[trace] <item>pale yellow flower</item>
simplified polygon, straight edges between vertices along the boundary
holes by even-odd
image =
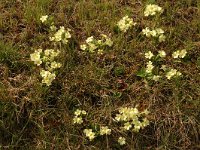
[[[146,71],[147,73],[151,73],[154,67],[152,62],[150,60],[147,64]]]
[[[163,9],[159,6],[154,4],[151,4],[147,5],[144,12],[144,16],[152,16],[157,14],[155,13],[162,13],[163,11]]]
[[[150,51],[149,51],[145,53],[145,58],[150,59],[154,56],[152,52]]]
[[[158,42],[164,42],[166,40],[166,36],[162,34],[160,35],[158,40],[160,41]]]
[[[83,122],[83,121],[82,117],[78,117],[76,115],[73,119],[73,123],[76,124],[82,124]]]
[[[44,15],[46,16],[42,16],[40,19],[43,24],[46,20],[47,22],[48,15]]]
[[[185,57],[187,53],[186,49],[182,49],[184,50],[180,50],[179,53],[179,58],[184,58]]]
[[[165,51],[161,50],[162,51],[158,51],[158,55],[162,58],[166,57],[166,55]]]
[[[42,49],[39,49],[34,52],[35,53],[30,54],[30,57],[31,61],[35,62],[33,63],[36,64],[38,66],[42,64],[41,55],[40,55],[42,51]]]
[[[152,78],[152,80],[156,81],[160,81],[158,80],[162,77],[158,75],[154,75]]]
[[[111,133],[111,129],[110,129],[106,126],[104,126],[100,128],[100,135],[110,135]]]
[[[117,24],[117,25],[120,30],[120,31],[124,32],[128,32],[126,31],[131,28],[131,27],[136,25],[137,24],[133,22],[133,19],[132,19],[127,16],[123,17]]]
[[[93,129],[84,129],[83,133],[84,132],[86,136],[87,137],[88,137],[91,142],[95,137],[95,133],[91,130]]]
[[[118,138],[118,142],[121,146],[122,145],[126,144],[126,139],[124,137],[120,137]]]
[[[42,83],[44,83],[48,86],[50,86],[52,82],[55,78],[56,77],[55,73],[52,73],[48,71],[42,70],[40,73],[40,74],[43,78]]]
[[[173,51],[172,57],[174,58],[178,58],[179,56],[180,51],[178,50],[174,52]]]
[[[126,122],[125,124],[124,122],[124,129],[126,130],[130,130],[132,128],[132,124],[130,122]]]

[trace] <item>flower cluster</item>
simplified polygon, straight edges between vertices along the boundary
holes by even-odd
[[[97,137],[99,135],[103,136],[104,135],[110,135],[111,133],[111,129],[108,128],[108,126],[101,126],[99,130],[98,132],[97,130],[96,134],[93,130],[92,132],[92,129],[84,129],[83,132],[85,133],[86,137],[88,137],[91,142],[95,137]]]
[[[170,69],[166,74],[167,79],[169,79],[169,81],[172,77],[177,76],[181,76],[183,74],[175,69]]]
[[[40,74],[43,79],[42,78],[42,83],[46,84],[47,86],[51,85],[52,81],[54,80],[56,76],[54,71],[58,68],[62,67],[61,66],[61,63],[56,62],[55,59],[60,53],[60,51],[52,49],[47,49],[43,51],[42,49],[37,49],[39,50],[35,50],[35,52],[31,54],[30,53],[30,58],[34,63],[35,64],[38,66],[41,66],[39,65],[44,64],[45,69],[42,69],[40,72]]]
[[[87,137],[88,137],[91,142],[95,137],[95,132],[92,131],[92,129],[84,129],[83,131],[86,136]]]
[[[107,35],[103,34],[101,34],[100,39],[96,39],[92,36],[87,38],[85,42],[87,43],[80,45],[81,50],[90,52],[91,53],[97,52],[98,54],[102,54],[103,52],[106,48],[107,47],[112,47],[113,43],[113,42]]]
[[[146,73],[151,74],[152,74],[152,69],[153,71],[154,66],[152,61],[148,61],[146,67]],[[161,50],[159,51],[158,52],[157,56],[155,56],[155,58],[160,58],[158,57],[162,58],[166,57],[166,55],[165,51]],[[149,51],[145,53],[145,58],[150,59],[154,58],[154,55],[151,51]],[[153,80],[157,81],[160,77],[161,76],[155,75],[152,76]]]
[[[119,110],[119,114],[116,115],[115,120],[118,122],[123,122],[124,124],[123,129],[125,130],[129,130],[131,129],[136,132],[139,132],[140,129],[146,127],[149,123],[148,119],[144,116],[148,114],[148,111],[147,110],[140,112],[139,111],[137,108],[132,108],[124,107]]]
[[[100,127],[100,135],[110,135],[111,133],[111,128],[110,130],[107,126],[104,126]]]
[[[159,43],[160,42],[164,42],[166,38],[166,36],[164,34],[164,30],[160,28],[155,28],[157,29],[150,30],[149,27],[146,27],[146,28],[142,30],[142,33],[147,37],[153,37],[158,38]]]
[[[73,123],[76,124],[82,124],[83,122],[82,116],[86,115],[87,114],[85,110],[82,110],[78,109],[74,112],[75,116],[73,119]]]
[[[127,16],[123,17],[117,24],[117,25],[120,31],[124,32],[128,32],[126,31],[131,28],[131,27],[136,25],[137,24],[133,22],[133,19],[132,19]]]
[[[47,84],[45,85],[50,86],[52,82],[55,78],[56,77],[55,73],[51,73],[50,71],[41,70],[40,74],[43,79],[42,78],[42,83]]]
[[[146,67],[146,72],[148,73],[152,73],[152,71],[154,67],[153,63],[151,62],[153,61],[148,61]]]
[[[161,13],[159,14],[163,13],[163,11],[162,7],[159,6],[154,4],[151,4],[147,5],[144,12],[144,16],[152,16],[157,14],[155,13]]]
[[[158,51],[158,53],[156,57],[151,51],[146,52],[145,54],[145,58],[149,59],[148,63],[147,61],[145,72],[146,71],[148,79],[151,79],[155,81],[160,81],[158,80],[162,77],[159,75],[154,75],[153,71],[153,67],[154,68],[156,67],[154,66],[152,61],[156,61],[158,58],[162,58],[166,57],[166,52],[162,50]],[[169,81],[172,77],[176,76],[177,77],[183,75],[180,72],[175,69],[169,69],[165,66],[167,65],[163,65],[161,66],[163,67],[159,68],[167,74],[165,75]],[[183,55],[178,55],[177,57],[183,58],[180,56],[183,56],[187,54],[183,52],[181,54]],[[177,51],[180,52],[182,51]]]
[[[70,29],[65,29],[62,25],[59,30],[51,37],[50,36],[50,41],[58,42],[62,42],[63,44],[67,44],[69,39],[71,38],[70,30],[71,31]],[[54,30],[56,29],[55,26],[52,26],[51,29]]]
[[[159,52],[158,50],[158,54],[157,57],[161,57],[162,58],[166,57],[166,52],[164,50],[160,50]],[[151,51],[149,51],[145,53],[145,58],[150,59],[155,56],[154,55]]]
[[[182,49],[184,50],[178,50],[174,52],[173,51],[172,57],[175,58],[184,58],[185,57],[187,53],[186,49]]]
[[[162,58],[166,57],[166,52],[164,50],[160,50],[159,52],[158,50],[158,55],[155,57],[159,57]],[[151,51],[149,51],[145,53],[145,58],[150,59],[151,59],[155,56],[154,55]]]

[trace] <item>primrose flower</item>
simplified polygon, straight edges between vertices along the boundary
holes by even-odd
[[[54,25],[51,25],[50,28],[51,31],[56,31],[57,29],[58,28]]]
[[[88,44],[89,48],[88,46],[89,52],[94,53],[96,51],[94,50],[98,48],[98,46],[92,43],[90,43]]]
[[[88,113],[84,110],[82,110],[81,113],[82,115],[86,115]]]
[[[124,137],[120,137],[118,138],[118,142],[121,146],[122,145],[126,144],[126,139]]]
[[[89,43],[93,42],[94,38],[92,35],[90,38],[89,36],[86,40],[86,43]]]
[[[151,31],[147,26],[146,28],[142,30],[142,32],[145,36],[146,34],[146,37],[150,37],[151,35]]]
[[[78,109],[73,113],[77,116],[81,115],[82,111],[79,109]]]
[[[105,41],[106,42],[102,43],[102,40],[97,40],[100,41],[100,45],[103,44],[108,45],[106,46],[112,47],[113,43],[113,42],[107,35],[103,34],[101,34],[101,35]]]
[[[145,117],[141,123],[142,128],[143,128],[149,125],[149,120],[146,118]]]
[[[165,41],[166,40],[166,36],[162,34],[161,34],[158,39],[158,40],[160,43]]]
[[[163,11],[163,9],[159,6],[154,4],[151,4],[147,5],[144,12],[144,16],[152,16],[157,14],[155,13],[162,13]]]
[[[156,30],[152,30],[151,29],[150,34],[152,37],[156,37],[157,35],[157,34]]]
[[[52,73],[48,71],[42,70],[40,73],[40,74],[43,78],[42,83],[44,83],[48,86],[52,84],[51,83],[55,78],[56,77],[55,73]]]
[[[47,22],[48,15],[44,15],[46,16],[42,16],[40,19],[43,24],[46,20]]]
[[[84,51],[88,48],[87,47],[86,44],[82,44],[81,46],[80,44],[80,49]]]
[[[50,66],[51,70],[53,70],[59,68],[62,66],[61,63],[58,63],[54,61],[52,62],[51,63],[51,68]]]
[[[73,123],[76,124],[82,124],[83,122],[83,121],[82,117],[78,117],[76,115],[73,119]]]
[[[164,30],[160,28],[157,28],[155,29],[156,33],[160,35],[160,34],[164,34]]]
[[[130,122],[126,122],[125,124],[124,122],[124,129],[127,130],[131,129],[132,128],[132,124]]]
[[[138,130],[140,130],[142,125],[135,125],[133,129],[133,131],[138,132],[140,131]]]
[[[154,75],[152,78],[152,80],[156,81],[160,81],[158,80],[162,77],[158,75]]]
[[[84,129],[83,133],[84,132],[86,136],[87,137],[88,137],[91,142],[95,137],[95,133],[91,130],[93,129]]]
[[[111,133],[111,129],[110,129],[106,126],[102,127],[100,129],[100,135],[110,135]]]
[[[46,61],[52,62],[55,58],[56,57],[60,54],[60,51],[58,50],[50,49],[46,49],[44,52],[43,61],[44,61],[48,62]]]
[[[152,62],[150,60],[147,64],[146,71],[147,73],[151,73],[154,67]]]
[[[100,49],[96,52],[100,55],[104,54],[103,53],[103,49]]]
[[[184,50],[180,50],[179,53],[179,58],[184,58],[185,57],[187,53],[186,49],[182,49]]]
[[[162,51],[158,51],[158,56],[162,58],[166,57],[166,55],[165,51],[161,50]]]
[[[178,50],[174,52],[173,51],[172,57],[174,58],[178,58],[179,56],[180,51]]]
[[[38,66],[42,64],[41,58],[40,54],[42,53],[42,49],[37,49],[39,50],[35,50],[35,52],[31,54],[30,53],[30,58],[32,62],[33,60],[34,64],[36,64]]]
[[[150,51],[149,51],[145,53],[145,58],[150,59],[154,56],[152,52]]]
[[[85,110],[83,110],[77,109],[74,113],[76,116],[85,115],[87,114]]]
[[[166,65],[162,65],[160,69],[163,69],[161,70],[166,71],[167,68]]]
[[[133,19],[132,19],[127,16],[123,17],[117,24],[117,25],[120,31],[124,32],[128,32],[126,31],[133,26],[134,26],[137,24],[133,22]]]

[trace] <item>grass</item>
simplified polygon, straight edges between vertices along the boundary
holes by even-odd
[[[166,32],[168,38],[163,44],[157,45],[143,37],[140,33],[144,27],[153,25],[151,19],[143,18],[143,10],[148,2],[132,0],[89,0],[85,1],[65,0],[37,0],[13,1],[1,0],[0,5],[1,12],[0,17],[0,149],[82,149],[90,150],[103,149],[122,149],[126,150],[133,149],[140,150],[144,149],[169,150],[200,149],[200,52],[200,16],[199,12],[200,4],[197,0],[155,1],[158,5],[164,8],[164,13],[156,20],[156,24],[162,27]],[[68,46],[64,48],[65,53],[59,58],[63,65],[54,81],[50,87],[41,84],[38,68],[30,60],[30,55],[36,48],[48,48],[49,44],[47,31],[38,18],[45,14],[54,16],[56,26],[70,27],[73,37]],[[138,70],[145,66],[144,51],[149,50],[156,51],[160,49],[169,54],[175,50],[184,48],[188,49],[188,57],[182,61],[173,63],[171,59],[167,60],[167,64],[174,67],[183,73],[183,78],[176,80],[166,80],[146,86],[144,79],[137,76]],[[121,106],[135,106],[142,110],[147,108],[150,112],[148,118],[151,124],[138,133],[130,132],[117,132],[117,125],[112,123],[114,115]],[[97,36],[102,33],[109,35],[114,42],[113,48],[100,57],[96,55],[83,55],[78,46],[83,43],[88,36]],[[98,137],[90,143],[83,133],[83,128],[99,126],[106,125],[113,127],[114,131],[109,137]],[[131,30],[126,34],[116,33],[114,29],[117,22],[127,14],[141,24],[135,29]],[[84,125],[74,125],[72,120],[74,116],[74,112],[78,107],[89,112]],[[126,146],[121,146],[116,142],[119,136],[125,136],[127,142]]]

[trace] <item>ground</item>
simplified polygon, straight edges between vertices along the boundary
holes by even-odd
[[[137,0],[0,0],[0,7],[0,149],[38,149],[101,150],[109,149],[118,150],[144,150],[179,150],[200,149],[200,18],[200,2],[196,0],[156,0],[143,1]],[[39,18],[45,15],[52,16],[56,26],[63,26],[69,28],[72,36],[67,45],[62,46],[62,54],[58,59],[62,66],[57,70],[55,79],[50,86],[43,85],[40,73],[41,67],[36,66],[30,59],[30,55],[38,48],[47,49],[55,46],[49,40],[48,24],[43,24]],[[143,54],[149,50],[155,53],[159,50],[163,50],[167,53],[165,64],[179,70],[183,75],[179,78],[169,80],[165,78],[157,82],[147,80],[139,73],[147,61]],[[148,110],[149,125],[137,132],[119,130],[120,124],[115,122],[115,117],[120,107],[137,107],[139,111]],[[79,48],[89,36],[99,37],[100,34],[107,34],[112,40],[114,45],[101,55],[85,53]],[[158,44],[142,35],[142,29],[149,26],[158,26],[163,28],[167,37],[165,42]],[[98,127],[104,125],[112,129],[111,135],[98,136],[90,142],[83,132],[84,128],[91,128],[95,131]],[[124,34],[115,29],[117,22],[127,15],[138,24]],[[162,7],[164,12],[156,18],[144,17],[144,9],[148,3],[154,3]],[[73,123],[75,109],[84,109],[87,113],[81,126]],[[171,58],[172,51],[187,49],[187,57],[177,61]],[[127,143],[121,146],[117,141],[120,136],[125,137]]]

